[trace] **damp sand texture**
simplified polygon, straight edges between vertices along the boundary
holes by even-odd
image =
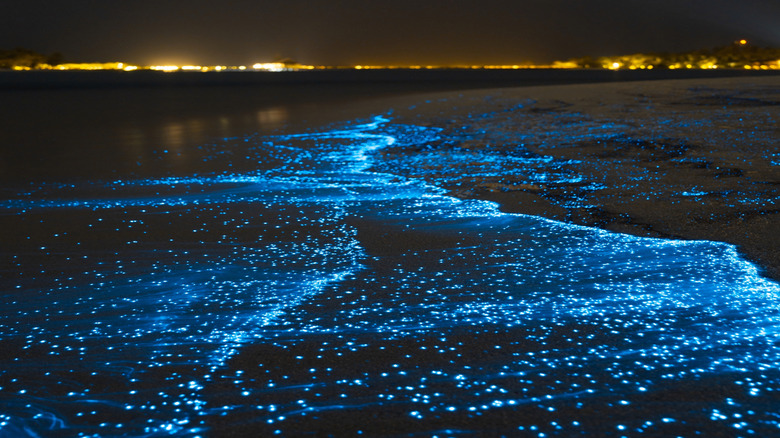
[[[482,435],[739,435],[771,436],[779,431],[780,351],[777,341],[779,285],[740,255],[740,247],[724,242],[636,236],[533,215],[506,212],[478,194],[531,194],[564,212],[568,207],[533,191],[557,180],[580,189],[596,182],[577,174],[577,158],[548,155],[540,144],[508,153],[509,140],[497,151],[479,135],[519,135],[529,129],[484,129],[506,110],[517,125],[539,116],[561,121],[592,117],[565,110],[525,111],[538,103],[521,100],[502,110],[502,91],[488,90],[478,96],[490,111],[478,113],[457,101],[472,95],[447,94],[384,100],[382,114],[299,132],[239,136],[209,145],[198,172],[110,180],[93,178],[62,183],[42,183],[6,193],[2,201],[3,310],[0,319],[3,354],[0,378],[0,433],[10,436],[299,436],[316,433],[335,436]],[[610,138],[607,146],[667,155],[675,141],[656,147],[630,135]],[[544,180],[519,180],[520,170],[530,168]],[[448,107],[447,118],[437,118],[431,108]],[[585,125],[572,121],[569,140]],[[454,180],[447,169],[476,180]],[[501,179],[508,168],[518,181]]]

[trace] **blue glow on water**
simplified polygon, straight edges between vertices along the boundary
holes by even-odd
[[[696,432],[764,436],[780,432],[780,347],[780,286],[764,278],[728,244],[638,238],[526,216],[500,213],[490,202],[458,200],[419,180],[371,171],[377,151],[387,147],[425,145],[437,139],[437,129],[397,125],[379,116],[371,121],[320,132],[252,139],[246,152],[258,155],[258,172],[40,186],[0,201],[5,240],[0,333],[4,352],[0,374],[0,436],[204,436],[228,433],[300,435],[317,431],[375,435],[486,433],[501,434],[687,435]],[[514,157],[530,166],[545,157]],[[437,162],[412,163],[422,172]],[[565,172],[548,178],[571,178]]]

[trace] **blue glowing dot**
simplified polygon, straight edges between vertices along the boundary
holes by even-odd
[[[331,421],[371,436],[367,412],[396,412],[401,433],[456,435],[436,427],[444,418],[505,419],[506,430],[533,430],[538,437],[609,426],[627,431],[626,406],[645,405],[647,398],[658,399],[642,429],[652,434],[669,423],[713,424],[711,431],[734,426],[770,435],[780,424],[771,414],[778,386],[780,357],[776,342],[778,285],[765,279],[730,246],[711,242],[643,239],[498,211],[494,203],[449,197],[448,192],[490,181],[484,190],[514,190],[500,179],[510,174],[528,174],[528,184],[589,183],[584,176],[569,174],[564,163],[519,148],[515,155],[496,157],[491,145],[502,139],[450,139],[437,129],[395,125],[381,117],[364,124],[321,132],[240,139],[242,149],[214,150],[261,162],[252,173],[218,172],[143,180],[43,186],[3,202],[5,229],[24,231],[13,255],[0,333],[12,348],[4,362],[3,391],[25,395],[0,417],[3,427],[29,427],[37,433],[90,434],[93,426],[121,427],[123,435],[219,435],[234,419],[257,418],[258,433],[304,435]],[[680,382],[697,389],[717,387],[728,397],[723,400],[686,400],[692,407],[681,410],[673,390]],[[571,420],[595,409],[606,413],[598,426]],[[602,133],[616,128],[593,122],[593,129]],[[526,418],[538,419],[540,426],[517,424]],[[706,196],[696,188],[689,188],[691,196]],[[584,209],[587,200],[568,200]],[[542,172],[542,167],[556,165],[556,172]]]

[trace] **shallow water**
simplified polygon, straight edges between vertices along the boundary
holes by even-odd
[[[501,212],[489,202],[457,200],[418,180],[369,171],[382,147],[420,145],[437,139],[437,129],[395,124],[384,116],[300,134],[246,136],[210,146],[198,173],[163,177],[39,184],[0,199],[3,246],[0,397],[0,436],[192,436],[302,434],[417,436],[469,434],[546,436],[556,435],[769,435],[780,433],[779,285],[765,279],[728,244],[639,238]],[[243,168],[254,159],[256,171],[225,172],[235,160]]]

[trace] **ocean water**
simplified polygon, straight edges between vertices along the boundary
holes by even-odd
[[[239,136],[201,150],[196,171],[159,177],[91,178],[41,183],[3,192],[0,202],[2,249],[0,332],[0,436],[354,436],[575,436],[770,436],[780,434],[780,285],[764,278],[727,243],[639,238],[527,216],[501,213],[491,202],[458,200],[419,180],[371,171],[383,147],[413,147],[437,140],[438,129],[397,124],[387,115],[303,132]]]

